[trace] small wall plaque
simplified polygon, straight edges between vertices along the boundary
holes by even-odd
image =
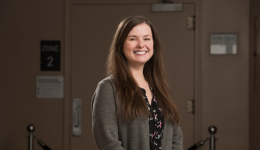
[[[60,56],[61,54],[60,41],[41,41],[41,48],[40,46],[41,54],[41,71],[60,71]]]
[[[151,4],[151,12],[170,12],[181,11],[183,10],[183,6],[182,3],[158,3],[154,4]]]
[[[62,76],[37,76],[36,79],[36,97],[39,98],[63,98],[64,81],[64,77]]]
[[[227,33],[229,34],[211,34],[210,37],[210,54],[213,55],[233,55],[237,54],[237,34]]]

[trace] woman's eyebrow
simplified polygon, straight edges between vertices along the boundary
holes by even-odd
[[[127,36],[130,37],[136,37],[138,36],[132,35]]]
[[[127,37],[138,37],[135,35],[130,35]],[[150,35],[145,35],[142,37],[147,37],[148,36],[153,37]]]

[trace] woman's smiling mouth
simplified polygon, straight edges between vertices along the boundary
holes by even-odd
[[[148,52],[146,51],[136,51],[133,53],[138,54],[146,54]]]

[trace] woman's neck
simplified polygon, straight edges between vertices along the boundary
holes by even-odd
[[[144,66],[143,64],[143,66],[135,67],[133,67],[129,66],[129,68],[131,72],[139,87],[144,88],[145,88],[146,85],[147,87],[147,83],[144,77],[143,70]]]

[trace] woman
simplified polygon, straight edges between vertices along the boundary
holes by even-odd
[[[92,99],[92,123],[94,139],[97,145],[100,150],[168,150],[172,149],[177,150],[182,150],[182,133],[181,129],[178,125],[180,120],[179,114],[169,95],[169,89],[167,85],[163,68],[161,49],[159,40],[151,23],[143,17],[139,16],[125,18],[119,25],[115,34],[110,50],[107,62],[107,73],[108,77],[100,81]]]

